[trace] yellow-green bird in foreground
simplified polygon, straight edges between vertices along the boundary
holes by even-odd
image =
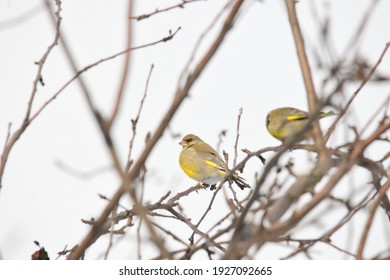
[[[226,164],[214,149],[197,136],[192,134],[187,134],[179,144],[183,147],[179,157],[179,162],[180,166],[187,176],[197,181],[202,185],[210,185],[212,190],[215,188],[215,184],[222,180],[226,175]],[[246,181],[236,173],[233,172],[232,179],[242,190],[250,187]]]
[[[310,138],[311,134],[311,130],[306,131],[305,133],[299,136],[297,134],[305,128],[309,121],[309,113],[295,108],[289,107],[284,107],[273,110],[269,112],[266,118],[266,126],[269,133],[274,137],[284,143],[289,139],[296,137],[301,141]],[[337,114],[331,111],[326,113],[322,112],[319,114],[318,119],[319,119]]]

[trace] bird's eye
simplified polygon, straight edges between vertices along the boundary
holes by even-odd
[[[188,141],[187,142],[189,143],[194,140],[191,138],[190,138],[186,140]]]

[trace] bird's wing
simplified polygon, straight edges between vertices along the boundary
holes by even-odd
[[[293,120],[303,120],[308,118],[308,114],[304,112],[294,112],[294,113],[287,116],[286,119],[290,121]]]
[[[214,167],[221,170],[221,171],[225,171],[225,163],[214,149],[206,143],[202,142],[204,143],[199,143],[197,149],[198,152],[200,157],[210,166]]]

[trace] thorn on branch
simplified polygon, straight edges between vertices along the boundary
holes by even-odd
[[[263,156],[259,154],[259,155],[256,156],[259,158],[263,165],[265,165],[266,161],[266,160]]]
[[[132,126],[132,130],[135,131],[137,123],[137,120],[135,119],[131,119]]]
[[[46,86],[45,85],[42,75],[41,74],[39,78],[39,82],[42,86]]]
[[[164,200],[168,198],[171,193],[171,191],[168,191],[166,194],[159,199],[158,203],[162,203]]]

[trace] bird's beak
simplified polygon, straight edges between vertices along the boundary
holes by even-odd
[[[182,141],[178,143],[180,144],[178,145],[180,145],[184,147],[188,146],[187,145],[187,142],[186,141]]]

